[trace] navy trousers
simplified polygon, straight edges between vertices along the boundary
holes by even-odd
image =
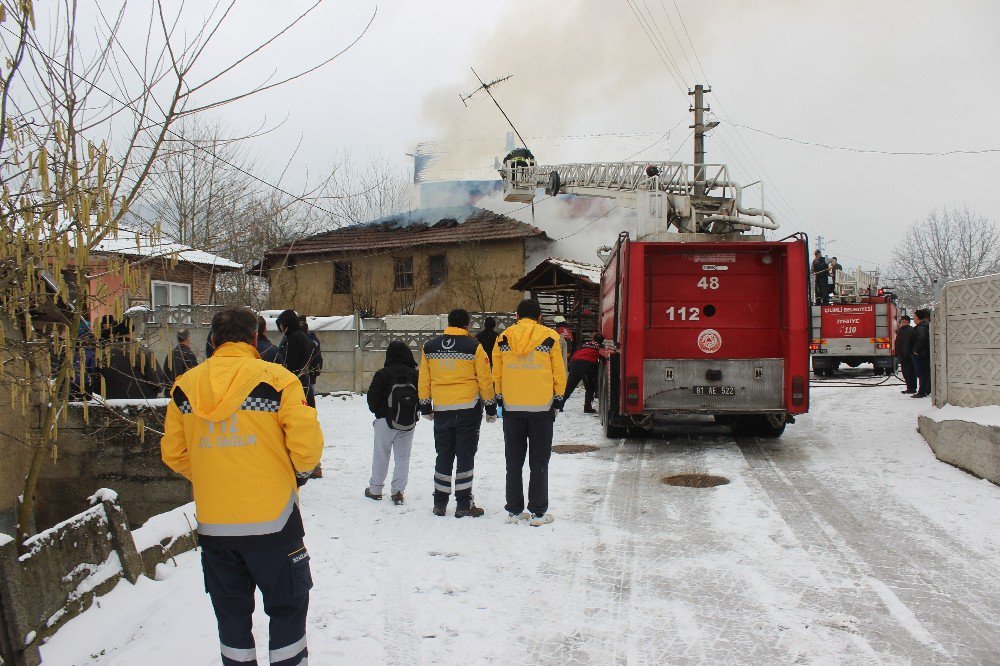
[[[548,510],[548,468],[551,455],[554,423],[552,415],[547,413],[537,418],[518,418],[505,414],[503,429],[505,444],[506,472],[506,510],[512,514],[519,514],[525,509],[522,474],[523,466],[527,456],[530,469],[527,510],[535,515],[542,515]]]
[[[306,622],[310,589],[312,585],[308,554],[303,543],[299,541],[260,548],[232,550],[201,549],[206,592],[210,595],[217,618],[223,666],[257,666],[256,651],[252,628],[252,615],[255,603],[254,590],[258,587],[262,593],[265,611],[269,617],[269,665],[274,666],[298,666],[307,662]]]
[[[473,408],[459,410],[434,412],[434,431],[436,454],[434,489],[434,506],[447,506],[451,489],[454,469],[454,492],[458,508],[469,508],[473,501],[472,489],[474,473],[474,461],[478,445],[483,409],[481,403]]]

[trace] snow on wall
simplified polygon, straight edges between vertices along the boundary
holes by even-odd
[[[987,427],[1000,427],[1000,405],[990,405],[970,408],[951,405],[946,405],[941,408],[931,408],[922,415],[938,423],[951,420],[978,424]]]
[[[141,527],[132,532],[138,551],[142,552],[155,545],[162,544],[167,548],[178,538],[191,532],[197,525],[194,501],[167,512],[153,516]]]

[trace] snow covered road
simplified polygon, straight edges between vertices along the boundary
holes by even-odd
[[[980,663],[1000,661],[1000,488],[937,461],[915,430],[916,416],[929,403],[900,395],[898,388],[825,385],[813,387],[812,410],[778,440],[735,440],[722,429],[673,425],[645,440],[611,441],[601,436],[597,418],[583,414],[578,395],[556,425],[556,443],[596,444],[596,453],[554,456],[551,468],[552,526],[503,525],[503,447],[499,425],[484,425],[476,469],[476,501],[488,511],[482,519],[437,518],[430,513],[433,466],[432,433],[426,422],[417,427],[406,506],[367,500],[362,495],[370,470],[371,425],[363,397],[325,398],[319,403],[327,439],[323,479],[308,483],[302,497],[315,583],[311,602],[309,644],[311,664],[425,663],[582,664],[654,663]],[[68,624],[42,650],[47,664],[218,664],[215,624],[202,584],[198,554],[188,553],[160,570],[160,580],[120,585],[97,606]],[[668,486],[660,478],[680,472],[706,472],[730,478],[730,484],[706,490]],[[266,635],[266,619],[260,611],[255,621],[258,638]]]

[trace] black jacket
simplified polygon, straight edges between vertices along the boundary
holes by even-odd
[[[262,335],[258,334],[257,350],[263,360],[274,363],[278,363],[279,349],[269,341],[266,335]]]
[[[172,385],[176,379],[189,369],[198,365],[199,361],[194,351],[190,347],[179,344],[172,350],[170,358],[165,358],[163,366],[163,379],[165,384]]]
[[[308,382],[309,372],[309,362],[312,355],[314,346],[308,336],[300,327],[297,316],[294,311],[286,310],[279,315],[277,322],[279,328],[283,329],[284,337],[282,365],[301,379],[305,378]]]
[[[499,337],[499,333],[494,329],[487,330],[483,330],[474,337],[479,341],[490,360],[492,365],[492,354],[496,341]]]
[[[929,323],[925,319],[917,324],[912,332],[910,341],[913,355],[922,358],[929,358],[930,353]]]
[[[135,354],[135,365],[131,363],[129,350],[124,346],[129,344],[119,340],[110,351],[109,364],[100,369],[100,374],[104,379],[105,397],[109,399],[137,399],[157,397],[163,388],[163,380],[152,353],[140,347]]]
[[[367,394],[368,405],[371,412],[378,418],[389,418],[388,398],[393,384],[410,383],[416,388],[418,380],[417,364],[409,347],[401,341],[397,340],[391,342],[388,347],[384,367],[376,372],[373,378]]]
[[[830,275],[828,262],[823,258],[821,257],[813,260],[811,267],[813,273],[817,284],[829,284]]]
[[[897,330],[897,334],[895,342],[895,354],[898,359],[908,359],[912,353],[912,339],[913,327],[908,325],[902,326]]]

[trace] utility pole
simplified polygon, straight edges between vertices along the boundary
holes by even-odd
[[[817,248],[820,252],[820,256],[825,256],[824,245],[824,236],[820,235],[817,238]]]
[[[704,92],[711,92],[711,88],[699,84],[688,94],[694,96],[694,104],[691,110],[694,114],[694,124],[690,127],[694,129],[694,157],[695,173],[694,196],[705,196],[705,161],[704,138],[706,128],[704,122],[704,112],[711,109],[704,106]]]

